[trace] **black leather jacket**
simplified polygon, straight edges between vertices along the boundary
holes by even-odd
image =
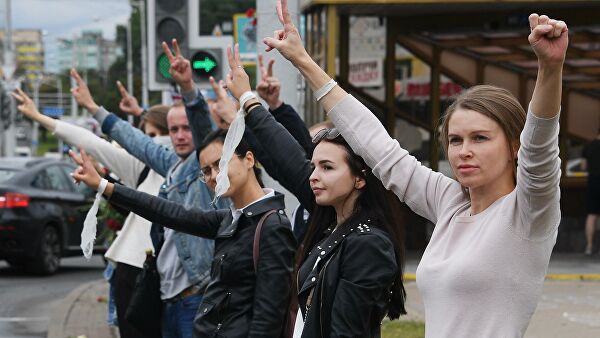
[[[204,211],[200,209],[188,208],[178,204],[124,187],[115,185],[110,200],[153,222],[167,224],[174,230],[208,238],[215,239],[215,251],[211,272],[211,279],[195,319],[194,332],[195,337],[225,337],[229,338],[264,337],[272,338],[281,336],[288,307],[291,285],[291,278],[296,244],[291,230],[289,221],[284,212],[284,196],[280,194],[261,200],[245,208],[238,221],[233,222],[231,210]],[[267,217],[261,232],[258,265],[255,273],[253,261],[253,243],[256,226],[264,213],[274,209],[279,211]]]
[[[381,337],[380,324],[387,313],[390,296],[390,289],[398,271],[393,244],[386,232],[377,226],[377,221],[362,213],[356,215],[340,226],[331,234],[323,234],[326,236],[317,246],[312,249],[308,257],[303,263],[298,274],[298,302],[306,322],[301,337],[362,337],[377,338]]]
[[[380,324],[386,313],[390,299],[389,292],[398,271],[399,262],[397,262],[392,242],[389,235],[378,225],[382,222],[368,216],[368,209],[352,217],[331,234],[324,234],[320,247],[313,248],[308,258],[303,262],[298,275],[298,297],[305,321],[302,338],[331,337],[380,337]],[[259,106],[251,111],[246,118],[246,123],[259,142],[265,145],[264,150],[278,169],[274,178],[295,195],[306,210],[312,213],[316,203],[309,182],[312,170],[302,148],[283,126],[277,122],[264,108]],[[310,290],[314,290],[310,310],[305,311]],[[314,270],[312,270],[318,257],[322,257]],[[368,230],[361,225],[366,223]]]

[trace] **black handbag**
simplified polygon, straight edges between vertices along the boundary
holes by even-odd
[[[128,307],[126,311],[125,318],[130,324],[147,337],[161,337],[162,309],[162,303],[160,289],[160,276],[157,267],[156,256],[152,255],[152,251],[146,251],[146,258],[142,270],[137,277],[133,293]]]

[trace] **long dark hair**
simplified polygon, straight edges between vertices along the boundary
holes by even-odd
[[[199,160],[200,152],[212,143],[217,142],[224,144],[225,139],[227,135],[227,129],[217,129],[208,134],[204,139],[201,145],[196,149],[197,151],[198,160]],[[234,151],[235,154],[240,158],[244,158],[248,152],[251,152],[254,156],[254,152],[246,140],[242,137],[241,141]],[[255,156],[255,163],[253,169],[254,173],[259,184],[264,189],[264,185],[262,179],[262,173],[261,169],[257,167],[257,161]]]
[[[404,237],[404,228],[400,212],[403,208],[401,203],[394,193],[386,189],[378,178],[373,175],[371,168],[369,168],[361,157],[354,153],[341,135],[331,139],[325,138],[319,142],[328,142],[342,146],[346,153],[346,161],[350,168],[352,175],[363,178],[366,183],[360,192],[353,209],[353,215],[360,211],[365,212],[381,226],[388,234],[393,243],[398,269],[398,273],[391,290],[391,298],[388,311],[388,317],[393,320],[406,313],[405,306],[406,294],[403,284],[403,276],[405,252]],[[321,239],[327,228],[336,223],[336,212],[334,206],[321,206],[316,204],[311,213],[311,220],[297,257],[297,266],[306,259],[308,253]]]

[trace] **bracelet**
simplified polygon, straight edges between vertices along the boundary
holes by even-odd
[[[248,92],[244,92],[240,97],[239,102],[241,107],[244,107],[245,103],[251,99],[256,99],[256,96],[250,91],[246,91]]]
[[[317,102],[319,101],[333,89],[337,84],[336,80],[330,79],[327,83],[320,88],[315,91],[314,93]]]
[[[244,115],[248,115],[253,107],[259,106],[262,104],[259,102],[255,102],[251,104],[246,108],[245,109],[246,114]]]
[[[108,181],[106,179],[102,178],[100,182],[98,187],[97,192],[101,194],[101,195],[104,194],[106,188],[108,184]]]

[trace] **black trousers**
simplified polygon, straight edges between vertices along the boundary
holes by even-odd
[[[157,332],[155,336],[151,337],[146,336],[130,324],[125,320],[125,315],[131,299],[134,289],[137,276],[143,269],[122,263],[117,263],[113,278],[115,289],[115,299],[117,310],[117,315],[120,338],[161,338],[161,333]]]

